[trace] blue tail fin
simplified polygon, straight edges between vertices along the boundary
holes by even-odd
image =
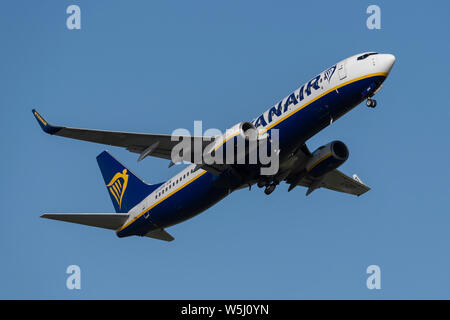
[[[136,176],[106,151],[104,151],[97,156],[97,161],[113,204],[117,213],[126,213],[139,203],[152,192],[162,184],[149,185]]]

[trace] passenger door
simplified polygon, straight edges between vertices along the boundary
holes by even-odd
[[[346,72],[345,65],[345,61],[341,62],[337,65],[337,66],[339,78],[340,80],[344,80],[347,77]]]

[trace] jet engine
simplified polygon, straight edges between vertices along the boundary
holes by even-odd
[[[258,141],[266,136],[259,136],[258,131],[252,123],[248,122],[240,122],[229,129],[222,135],[215,138],[215,141],[205,153],[207,154],[217,162],[232,164],[239,164],[248,163],[249,154],[251,154],[251,158],[257,156]],[[256,157],[254,161],[256,162]]]
[[[339,141],[333,141],[320,147],[313,152],[311,158],[307,161],[306,166],[306,171],[311,177],[316,178],[320,177],[333,170],[337,168],[341,165],[347,160],[349,155],[349,151],[347,147],[343,142]]]
[[[256,139],[258,135],[258,132],[256,128],[252,123],[248,122],[242,122],[237,124],[230,129],[232,136],[235,131],[238,131],[242,139],[249,140]]]

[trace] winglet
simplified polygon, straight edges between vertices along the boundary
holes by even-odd
[[[61,127],[53,126],[46,121],[35,109],[32,109],[33,114],[36,119],[44,132],[45,132],[52,135],[56,133],[63,128]]]

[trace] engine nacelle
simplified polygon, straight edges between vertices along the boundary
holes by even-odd
[[[331,171],[337,168],[341,165],[347,160],[349,155],[349,151],[347,147],[343,142],[339,141],[333,141],[320,147],[313,152],[311,157],[306,164],[306,170],[309,175],[314,178],[318,178]]]
[[[263,138],[258,135],[258,131],[252,123],[248,122],[241,122],[226,131],[223,135],[216,137],[215,142],[207,152],[210,156],[221,163],[228,163],[232,164],[241,163],[247,163],[246,159],[251,152],[257,154],[258,140]]]
[[[254,125],[252,123],[248,122],[242,122],[237,124],[230,129],[228,133],[228,136],[234,136],[235,132],[239,132],[240,137],[245,140],[247,140],[256,139],[258,135],[258,131]]]

